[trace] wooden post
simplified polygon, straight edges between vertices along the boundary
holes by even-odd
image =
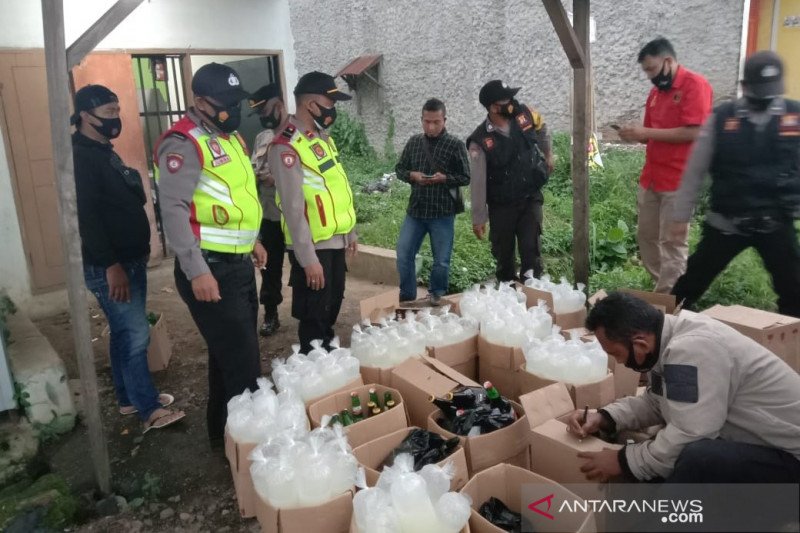
[[[90,330],[89,317],[83,278],[80,237],[78,229],[76,194],[71,139],[69,128],[69,82],[65,44],[63,0],[41,0],[42,7],[48,95],[54,163],[57,189],[60,222],[59,226],[67,267],[67,280],[72,328],[83,393],[84,409],[89,436],[90,450],[96,480],[101,493],[110,494],[110,468],[107,444],[103,430]]]
[[[589,181],[587,148],[590,136],[589,124],[590,120],[591,76],[590,49],[589,37],[590,31],[590,0],[573,0],[573,23],[575,34],[583,54],[583,67],[573,69],[573,88],[574,100],[572,128],[572,171],[573,193],[573,270],[576,283],[585,283],[588,288],[589,268]]]

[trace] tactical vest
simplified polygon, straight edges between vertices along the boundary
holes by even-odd
[[[203,127],[197,125],[188,117],[184,117],[163,135],[179,135],[191,140],[194,144],[200,160],[202,169],[194,192],[190,209],[190,223],[194,233],[198,237],[200,249],[226,253],[252,253],[260,229],[262,210],[258,195],[256,180],[244,142],[237,132],[228,136],[213,134]],[[160,174],[157,157],[155,163],[155,176],[158,183]],[[166,165],[171,164],[168,154]]]
[[[352,193],[345,170],[341,164],[338,151],[332,138],[328,137],[327,141],[319,136],[310,138],[303,134],[293,125],[289,123],[282,133],[273,139],[273,144],[281,144],[291,147],[299,157],[303,173],[302,189],[305,201],[305,214],[309,227],[312,240],[315,243],[330,239],[335,235],[344,235],[350,233],[355,226],[356,220]],[[287,246],[293,242],[283,214],[281,222]],[[279,193],[276,198],[279,208],[281,204]]]
[[[763,131],[758,131],[753,123],[745,117],[737,116],[735,102],[724,103],[714,110],[715,122],[715,139],[714,154],[710,171],[712,178],[710,204],[714,212],[733,217],[766,216],[782,218],[794,216],[800,206],[800,132],[800,102],[785,99],[786,111],[782,116],[773,115]]]
[[[540,189],[545,185],[548,179],[545,161],[536,139],[533,116],[527,107],[522,106],[522,110],[510,120],[509,137],[494,130],[487,131],[488,118],[469,136],[466,143],[468,148],[472,141],[480,145],[486,156],[487,192],[487,204],[506,204],[530,197],[541,197]]]

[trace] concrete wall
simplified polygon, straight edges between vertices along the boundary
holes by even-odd
[[[135,53],[137,49],[162,50],[282,50],[287,87],[294,87],[297,79],[292,32],[289,23],[289,0],[239,0],[227,2],[216,0],[158,0],[144,2],[98,45],[97,50],[124,50]],[[31,296],[27,263],[22,245],[16,207],[12,192],[9,159],[0,142],[0,240],[3,244],[3,258],[0,262],[0,287],[6,288],[14,299],[24,307]],[[0,34],[0,49],[40,48],[44,46],[40,0],[0,0],[3,28]],[[66,43],[70,44],[78,37],[113,4],[116,0],[64,0]],[[8,136],[2,129],[4,125],[0,124],[0,135]]]
[[[464,138],[486,115],[476,98],[480,87],[489,79],[502,78],[513,86],[523,86],[519,99],[538,107],[551,127],[559,131],[570,129],[571,70],[542,4],[536,0],[441,0],[435,3],[410,0],[292,0],[291,7],[292,29],[295,37],[296,65],[299,74],[315,69],[334,73],[353,57],[367,53],[383,53],[384,113],[380,113],[376,91],[370,89],[362,105],[362,116],[375,147],[382,148],[391,109],[397,124],[396,144],[401,147],[409,135],[420,131],[419,117],[422,104],[430,96],[442,97],[448,105],[448,129]],[[640,47],[656,36],[667,36],[675,45],[681,63],[704,74],[713,85],[717,99],[735,93],[741,37],[743,0],[632,0],[626,1],[596,0],[591,4],[597,38],[592,50],[595,78],[596,117],[598,126],[639,119],[650,84],[635,61]]]

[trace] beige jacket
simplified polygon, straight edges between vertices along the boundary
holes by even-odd
[[[667,316],[664,321],[659,359],[651,372],[646,393],[642,396],[621,399],[605,408],[620,430],[645,428],[657,424],[667,424],[654,439],[626,447],[625,457],[634,476],[641,480],[669,476],[684,445],[701,439],[722,439],[783,449],[800,459],[800,376],[773,353],[719,321],[706,316],[684,311],[678,316]]]

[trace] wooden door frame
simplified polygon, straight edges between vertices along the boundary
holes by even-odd
[[[219,49],[197,48],[126,48],[122,49],[115,49],[93,50],[91,54],[122,53],[132,55],[182,55],[182,68],[184,93],[187,99],[187,110],[193,97],[191,89],[191,56],[201,55],[240,56],[277,56],[282,92],[285,101],[287,93],[284,55],[282,50],[268,49]]]

